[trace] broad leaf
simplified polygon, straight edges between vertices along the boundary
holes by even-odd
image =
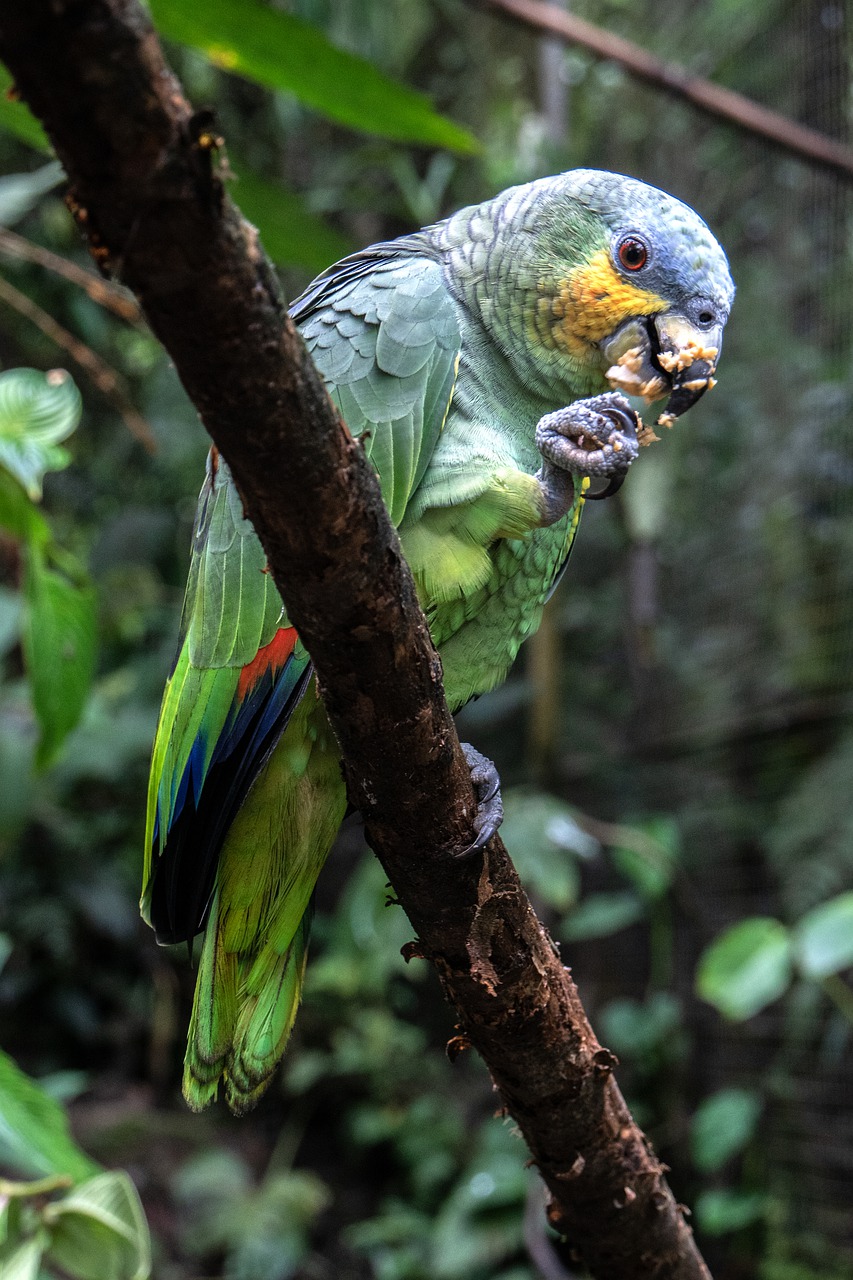
[[[633,893],[601,893],[588,895],[565,919],[561,927],[560,936],[567,941],[578,941],[607,936],[617,933],[642,919],[644,914],[643,904]]]
[[[749,1018],[785,993],[791,981],[791,944],[788,932],[780,922],[770,918],[754,917],[743,921],[722,933],[702,955],[697,971],[696,988],[700,997],[712,1004],[725,1016],[736,1021]]]
[[[436,112],[426,97],[386,77],[370,63],[331,44],[321,30],[290,14],[250,0],[209,0],[203,5],[194,0],[152,0],[151,9],[158,28],[165,36],[203,51],[217,66],[271,88],[288,93],[332,119],[356,129],[391,139],[466,152],[476,151],[478,144],[468,132]]]
[[[732,1088],[719,1091],[704,1100],[695,1113],[691,1125],[691,1142],[694,1164],[704,1173],[712,1173],[723,1167],[730,1158],[741,1152],[753,1136],[762,1108],[761,1096],[754,1090]]]
[[[15,1246],[8,1246],[0,1251],[0,1277],[4,1280],[38,1280],[45,1242],[39,1237]]]
[[[311,213],[299,196],[274,183],[262,179],[234,163],[233,156],[228,157],[238,179],[231,188],[235,200],[247,218],[257,226],[265,250],[276,264],[302,266],[317,273],[352,250],[352,244],[320,217]]]
[[[744,1228],[761,1219],[766,1215],[770,1206],[769,1198],[760,1193],[726,1189],[711,1189],[701,1193],[695,1204],[696,1218],[702,1231],[709,1235],[720,1235]]]
[[[50,529],[43,516],[27,495],[21,485],[10,473],[0,466],[0,527],[26,543],[44,546],[50,539]]]
[[[23,640],[25,661],[41,735],[36,754],[36,765],[43,768],[52,762],[66,736],[77,724],[88,694],[94,672],[96,649],[96,596],[90,585],[73,583],[46,565],[41,554],[30,549],[27,559]]]
[[[77,429],[81,413],[81,396],[69,374],[60,368],[45,374],[32,369],[13,369],[0,374],[0,462],[23,486],[31,498],[38,499],[41,495],[43,478],[46,471],[64,468],[70,459],[68,453],[59,444]]]
[[[0,226],[11,227],[34,208],[45,194],[62,182],[65,176],[62,167],[58,161],[53,161],[34,171],[7,175],[0,178]]]
[[[46,154],[50,154],[52,150],[50,143],[39,121],[34,117],[25,104],[16,99],[12,77],[4,66],[0,63],[0,129],[11,134],[21,141]]]
[[[621,1058],[631,1061],[638,1061],[657,1066],[662,1053],[670,1057],[679,1053],[683,1039],[683,1012],[679,1000],[669,992],[658,991],[652,993],[642,1002],[628,998],[618,998],[608,1003],[600,1010],[597,1019],[606,1044]]]
[[[61,1107],[21,1071],[7,1055],[0,1051],[0,1159],[24,1175],[38,1177],[56,1174],[68,1176],[75,1180],[89,1178],[97,1171],[97,1166],[76,1146],[69,1133],[67,1119]]]
[[[136,1189],[127,1174],[120,1172],[104,1172],[79,1185],[67,1195],[45,1207],[43,1218],[52,1233],[47,1257],[76,1280],[146,1280],[151,1270],[150,1241],[148,1229]]]
[[[646,900],[654,900],[664,896],[671,886],[676,873],[680,850],[679,829],[677,823],[666,817],[656,817],[634,826],[632,833],[635,837],[634,845],[621,844],[613,850],[613,859],[617,867],[633,884],[638,893]]]
[[[519,873],[525,885],[558,911],[566,912],[578,901],[580,878],[576,858],[595,854],[601,846],[577,826],[570,809],[554,797],[544,792],[518,787],[504,792],[504,819],[502,834],[513,853]]]
[[[839,972],[853,966],[853,892],[846,892],[824,903],[810,911],[801,919],[792,931],[797,962],[800,969],[807,978],[820,979]]]

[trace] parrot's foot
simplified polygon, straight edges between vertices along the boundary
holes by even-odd
[[[500,779],[494,763],[480,753],[468,743],[462,743],[461,747],[469,768],[478,804],[477,814],[474,819],[475,840],[469,846],[454,855],[458,858],[467,858],[483,848],[496,833],[503,819],[503,807],[500,789]]]
[[[602,498],[616,492],[638,453],[637,431],[641,421],[626,399],[618,393],[606,393],[574,404],[540,418],[534,438],[544,463],[537,474],[544,498],[545,510],[543,523],[551,524],[565,515],[575,501],[574,476],[604,477],[610,481],[603,491],[587,497]]]

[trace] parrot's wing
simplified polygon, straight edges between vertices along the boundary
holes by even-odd
[[[409,499],[423,476],[446,418],[456,377],[461,340],[456,305],[449,294],[440,262],[426,255],[418,236],[380,245],[344,260],[322,277],[290,308],[319,370],[350,431],[363,439],[366,451],[378,472],[384,501],[396,526],[401,522]]]
[[[228,828],[280,738],[311,677],[310,660],[285,615],[261,547],[226,465],[212,452],[199,503],[178,657],[166,689],[155,743],[149,787],[143,913],[164,943],[188,940],[203,926],[213,893],[219,854]],[[395,523],[401,521],[408,500],[423,475],[447,415],[458,365],[459,326],[439,263],[427,257],[400,256],[403,241],[355,255],[329,271],[291,309],[332,396],[354,435],[360,436],[379,474],[383,495]]]
[[[266,566],[266,557],[250,522],[244,517],[241,500],[226,465],[212,450],[199,502],[177,660],[166,688],[154,747],[148,797],[143,913],[164,943],[189,940],[203,924],[213,891],[218,856],[225,834],[247,793],[279,739],[311,676],[310,661],[284,614],[282,602]]]

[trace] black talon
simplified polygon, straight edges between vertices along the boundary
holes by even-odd
[[[604,489],[597,492],[587,492],[585,495],[586,500],[601,500],[613,496],[623,485],[625,478],[625,473],[612,477]]]
[[[503,809],[499,776],[494,764],[469,744],[461,743],[462,750],[468,764],[478,804],[477,813],[474,820],[475,839],[470,845],[454,854],[456,858],[463,859],[471,856],[486,845],[496,833],[503,819]]]

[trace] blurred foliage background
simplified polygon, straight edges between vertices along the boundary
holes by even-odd
[[[517,182],[580,165],[617,169],[666,188],[698,209],[726,246],[739,289],[716,392],[637,464],[618,499],[588,509],[569,573],[506,687],[463,712],[464,734],[497,761],[507,797],[506,843],[579,985],[601,1039],[619,1055],[622,1088],[667,1163],[718,1280],[842,1280],[853,1272],[853,996],[849,984],[853,953],[853,395],[849,185],[628,78],[617,66],[547,41],[459,0],[301,0],[278,10],[234,0],[153,0],[171,60],[196,106],[215,105],[237,200],[260,228],[290,296],[346,250],[409,230]],[[151,737],[175,638],[206,439],[166,359],[123,296],[98,284],[75,232],[38,129],[8,97],[0,111],[0,337],[0,497],[0,1048],[0,1172],[35,1183],[0,1183],[0,1240],[19,1241],[15,1275],[144,1276],[148,1250],[131,1185],[101,1169],[127,1169],[148,1214],[156,1276],[166,1279],[522,1280],[567,1274],[544,1242],[540,1191],[478,1061],[444,1056],[453,1021],[426,966],[399,956],[412,933],[352,821],[322,877],[305,1000],[281,1078],[250,1118],[188,1114],[179,1098],[179,1075],[193,976],[184,956],[159,950],[137,916],[144,794]],[[839,139],[849,137],[851,3],[820,0],[574,0],[572,10]],[[12,371],[68,368],[82,395],[82,422],[72,383]],[[34,456],[15,442],[23,419],[43,432]],[[64,1169],[75,1181],[70,1193],[50,1180]]]

